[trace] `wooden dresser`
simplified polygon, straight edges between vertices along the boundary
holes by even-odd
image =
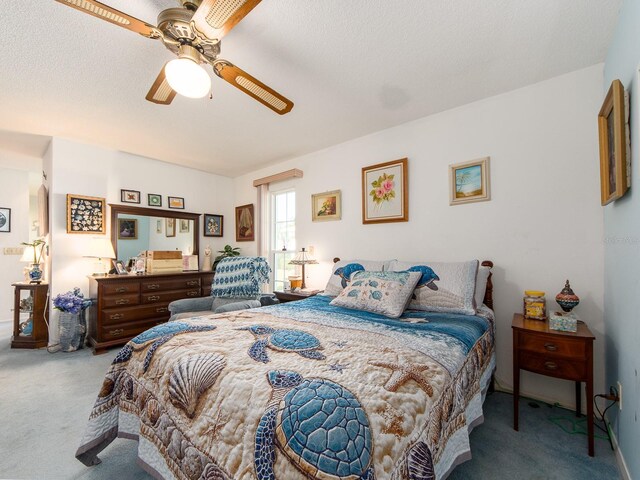
[[[152,274],[131,276],[123,275],[111,275],[103,277],[90,277],[90,296],[94,301],[94,305],[89,309],[88,322],[88,341],[94,349],[94,354],[104,353],[110,347],[121,345],[140,333],[156,325],[166,322],[170,316],[168,304],[174,300],[206,296],[210,295],[213,272],[186,272],[170,274]]]

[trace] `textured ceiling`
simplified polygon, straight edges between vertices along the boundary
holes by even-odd
[[[231,176],[332,145],[405,122],[598,63],[603,61],[622,0],[263,0],[223,41],[221,55],[294,101],[295,107],[289,115],[279,116],[217,77],[213,78],[214,100],[177,97],[171,106],[158,106],[143,100],[164,62],[174,57],[161,44],[49,0],[1,0],[0,59],[0,129],[74,139]],[[154,25],[159,10],[178,5],[175,0],[101,0]]]

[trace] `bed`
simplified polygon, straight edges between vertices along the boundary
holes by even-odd
[[[138,461],[154,478],[201,479],[444,479],[457,464],[470,459],[469,432],[482,421],[482,404],[495,367],[492,285],[489,277],[483,304],[474,315],[406,310],[399,319],[331,305],[331,297],[316,296],[301,301],[236,312],[196,316],[157,326],[131,340],[117,355],[103,382],[76,456],[87,465],[99,464],[98,454],[117,437],[137,439]]]

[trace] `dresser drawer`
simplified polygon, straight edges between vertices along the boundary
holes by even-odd
[[[185,289],[191,289],[195,287],[200,287],[201,282],[199,277],[187,277],[185,278],[163,279],[145,280],[141,282],[141,288],[142,292],[150,292]]]
[[[535,333],[521,332],[519,336],[519,346],[520,350],[526,350],[531,352],[535,352],[560,356],[570,358],[583,359],[586,353],[586,346],[584,341],[579,339],[574,339],[567,337],[544,335],[536,335]]]
[[[180,299],[187,298],[195,298],[200,296],[200,288],[195,289],[185,290],[176,290],[172,291],[143,293],[141,296],[142,302],[140,303],[145,304],[163,302],[169,302]]]
[[[587,376],[587,367],[585,361],[572,360],[548,355],[530,353],[522,350],[519,355],[519,368],[548,376],[577,381],[585,381]]]
[[[119,308],[105,309],[100,312],[100,319],[103,325],[112,325],[150,318],[169,318],[168,303],[158,303],[160,304],[138,306]]]
[[[155,326],[167,322],[168,316],[165,318],[148,320],[144,322],[139,322],[123,323],[107,326],[106,325],[101,328],[99,334],[101,336],[100,340],[106,342],[113,340],[128,338],[129,339]]]
[[[102,287],[102,295],[114,295],[128,293],[138,293],[140,290],[140,286],[138,282],[132,281],[126,281],[128,282],[123,282],[105,283]]]
[[[128,293],[130,294],[125,294],[104,296],[102,300],[102,307],[105,308],[117,307],[138,305],[140,296],[138,293]]]

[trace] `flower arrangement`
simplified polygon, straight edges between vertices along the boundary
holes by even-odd
[[[394,189],[395,185],[394,178],[396,174],[390,174],[384,173],[379,178],[371,183],[372,189],[369,194],[376,206],[380,206],[384,201],[390,201],[395,198],[396,194]]]
[[[54,299],[54,308],[61,311],[74,314],[77,314],[91,305],[91,300],[85,299],[79,288],[75,287],[73,291],[69,291],[63,294],[57,295]]]

